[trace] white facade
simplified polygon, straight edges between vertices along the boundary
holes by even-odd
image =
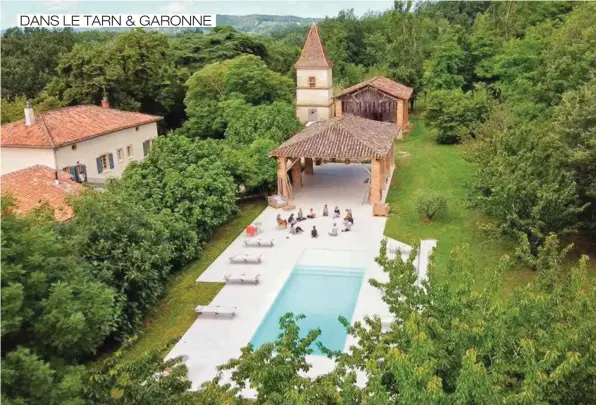
[[[332,69],[316,69],[312,68],[308,69],[297,68],[296,72],[297,76],[296,105],[297,103],[297,118],[302,123],[313,121],[325,120],[333,117],[333,92]]]
[[[68,166],[86,165],[87,181],[95,183],[103,183],[108,178],[117,178],[121,176],[124,169],[131,160],[140,160],[145,156],[143,142],[154,139],[158,136],[156,123],[151,123],[126,129],[84,140],[55,149],[17,148],[3,147],[1,151],[2,155],[2,174],[8,173],[38,164],[54,167],[60,170]],[[107,167],[99,174],[97,158],[106,154]],[[118,149],[122,149],[121,158],[119,160]],[[113,168],[109,163],[113,162]],[[128,151],[132,152],[129,157]]]
[[[53,149],[43,148],[22,148],[2,147],[0,149],[1,167],[2,175],[27,168],[36,165],[44,165],[53,168],[55,167],[55,155]]]
[[[133,160],[140,160],[144,157],[143,142],[157,138],[157,123],[152,123],[141,126],[125,129],[62,147],[56,150],[56,157],[59,169],[71,166],[76,166],[78,162],[86,166],[88,181],[96,183],[103,183],[108,178],[119,178],[127,164]],[[112,153],[113,168],[108,167],[99,173],[97,165],[97,158],[103,155],[108,155]],[[132,155],[127,157],[127,146],[132,146]],[[123,157],[122,161],[118,157],[118,149],[122,149]]]

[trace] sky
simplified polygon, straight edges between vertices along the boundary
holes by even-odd
[[[261,1],[239,0],[231,1],[225,0],[213,1],[155,0],[131,1],[105,0],[101,1],[93,0],[51,0],[37,1],[15,0],[1,0],[1,30],[16,26],[19,14],[177,14],[227,14],[238,15],[255,14],[292,15],[302,17],[322,18],[326,16],[335,16],[340,10],[353,8],[356,15],[360,16],[368,11],[383,11],[392,7],[394,1],[387,1],[371,0],[367,1],[333,0],[297,0]]]

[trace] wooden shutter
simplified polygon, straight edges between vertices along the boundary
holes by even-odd
[[[103,172],[103,168],[102,159],[103,158],[100,157],[96,158],[97,168],[99,174]]]
[[[109,165],[110,169],[113,169],[114,167],[114,163],[113,154],[111,153],[110,152],[108,156],[109,160]]]
[[[143,150],[144,156],[147,156],[149,151],[149,141],[144,141],[143,144]]]

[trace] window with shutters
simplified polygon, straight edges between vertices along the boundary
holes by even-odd
[[[102,171],[108,170],[109,168],[109,163],[108,154],[104,154],[99,157],[101,164]]]
[[[312,76],[311,76],[307,79],[309,80],[308,84],[309,82],[309,87],[311,88],[315,88],[316,86],[316,78]]]
[[[117,150],[117,157],[119,162],[123,162],[125,158],[124,155],[124,149],[120,148],[118,149]]]
[[[97,168],[98,174],[103,173],[101,172],[107,171],[114,168],[114,158],[112,153],[109,153],[101,155],[100,156],[96,158]]]
[[[154,139],[150,139],[143,142],[143,150],[144,156],[147,156],[153,144]]]
[[[127,156],[129,158],[133,157],[133,149],[132,145],[128,145],[126,148]]]

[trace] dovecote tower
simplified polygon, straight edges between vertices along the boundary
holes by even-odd
[[[297,85],[296,98],[297,112],[296,110],[298,120],[303,123],[326,120],[333,117],[333,90],[332,71],[333,63],[328,56],[319,35],[317,25],[313,23],[310,29],[303,47],[300,57],[296,63]]]

